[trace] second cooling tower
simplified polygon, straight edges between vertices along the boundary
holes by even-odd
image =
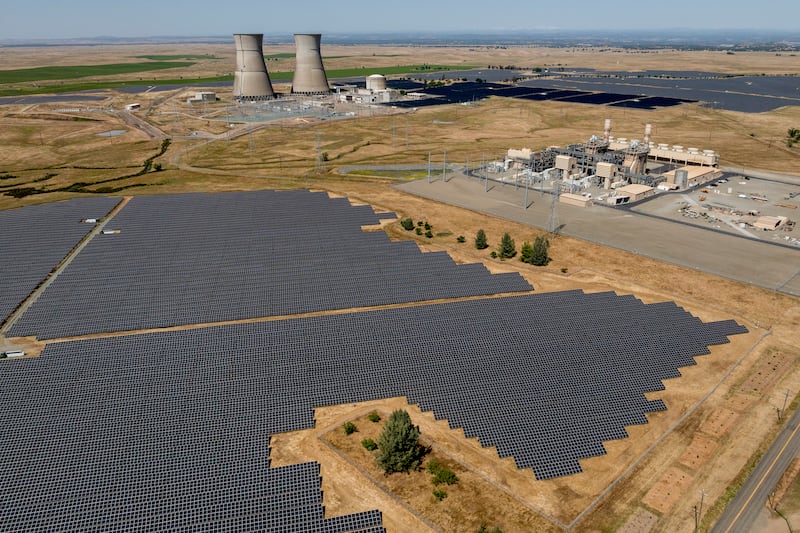
[[[236,69],[234,74],[233,97],[238,100],[245,100],[249,101],[271,99],[275,96],[271,82],[268,75],[262,49],[263,43],[263,34],[233,34],[236,48]]]
[[[296,54],[296,63],[291,92],[297,94],[313,95],[318,94],[328,94],[330,90],[321,55],[320,48],[321,34],[295,34]]]

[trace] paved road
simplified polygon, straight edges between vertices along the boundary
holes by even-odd
[[[584,208],[558,204],[558,221],[562,228],[561,233],[645,256],[793,295],[800,296],[800,249],[785,247],[648,216],[631,210],[616,210],[599,206]],[[524,189],[507,184],[490,183],[488,193],[482,181],[455,175],[445,183],[440,178],[430,183],[422,179],[398,186],[410,193],[541,228],[547,228],[550,215],[551,195],[532,190],[528,193],[529,209],[524,209]]]
[[[797,409],[773,444],[761,460],[735,497],[729,504],[711,531],[715,533],[736,533],[750,531],[754,523],[766,502],[769,494],[773,491],[778,481],[800,449],[800,409]]]

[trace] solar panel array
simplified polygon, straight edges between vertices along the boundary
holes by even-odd
[[[612,89],[587,85],[585,90],[581,90],[582,79],[577,81],[573,78],[561,79],[536,78],[536,80],[510,85],[499,83],[469,81],[455,83],[439,87],[426,87],[421,84],[414,86],[403,86],[404,90],[421,91],[429,98],[392,102],[391,106],[411,108],[468,102],[493,96],[514,98],[532,101],[557,101],[619,106],[636,107],[646,109],[652,109],[663,106],[673,106],[694,101],[678,97],[668,98],[650,98],[637,92],[632,93],[624,90],[614,91],[612,85],[607,85]],[[489,73],[499,71],[473,71],[467,78],[474,80]],[[457,74],[454,79],[462,79]],[[451,71],[448,76],[455,76]],[[499,80],[507,79],[501,76]]]
[[[3,509],[0,526],[3,531],[151,529],[323,530],[328,531],[380,528],[380,514],[375,512],[327,521],[322,518],[318,465],[308,464],[269,469],[269,434],[313,427],[313,408],[403,395],[488,446],[544,479],[581,472],[580,459],[605,453],[603,441],[626,437],[626,425],[647,423],[646,413],[666,408],[660,400],[648,400],[643,393],[663,389],[662,379],[680,376],[679,367],[694,364],[693,356],[709,353],[707,345],[728,343],[727,336],[747,331],[733,321],[704,323],[671,302],[647,305],[632,296],[572,291],[437,304],[314,317],[48,344],[41,358],[0,363],[4,408],[0,447],[3,451],[0,481]]]
[[[306,191],[264,191],[240,193],[171,195],[134,198],[109,224],[108,229],[120,229],[120,234],[96,236],[10,330],[12,336],[34,335],[43,339],[94,333],[154,328],[459,297],[532,290],[529,284],[517,273],[491,275],[482,264],[457,265],[446,252],[422,253],[412,241],[392,242],[384,232],[363,232],[361,226],[378,224],[380,219],[369,206],[352,206],[348,200]]]
[[[119,198],[96,197],[79,199],[0,212],[0,288],[0,323],[4,322],[11,314],[94,226],[79,222],[87,218],[103,218],[120,202]]]

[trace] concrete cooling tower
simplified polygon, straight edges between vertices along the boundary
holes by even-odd
[[[275,96],[265,63],[262,49],[263,39],[263,34],[233,34],[236,48],[236,68],[234,76],[233,97],[238,100],[251,101],[270,99]]]
[[[295,34],[296,54],[296,63],[291,92],[297,94],[313,95],[330,93],[327,77],[323,66],[320,48],[321,34]]]

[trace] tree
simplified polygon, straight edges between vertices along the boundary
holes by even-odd
[[[521,247],[520,260],[525,263],[531,263],[533,254],[533,247],[529,241],[525,241]]]
[[[549,242],[546,237],[539,236],[534,241],[531,262],[534,266],[544,266],[548,264],[550,260],[549,253]]]
[[[406,218],[401,220],[400,224],[406,231],[410,231],[414,229],[414,223],[412,219],[410,218]]]
[[[379,438],[378,447],[377,463],[385,473],[400,472],[406,472],[419,466],[423,450],[419,443],[419,428],[412,424],[409,414],[404,410],[395,410],[387,421]]]
[[[516,253],[515,242],[511,237],[509,233],[505,233],[501,240],[500,249],[498,255],[503,259],[507,258],[511,258],[515,256],[517,252]]]
[[[488,247],[487,237],[483,229],[479,229],[476,235],[475,242],[475,247],[480,250],[485,249]]]

